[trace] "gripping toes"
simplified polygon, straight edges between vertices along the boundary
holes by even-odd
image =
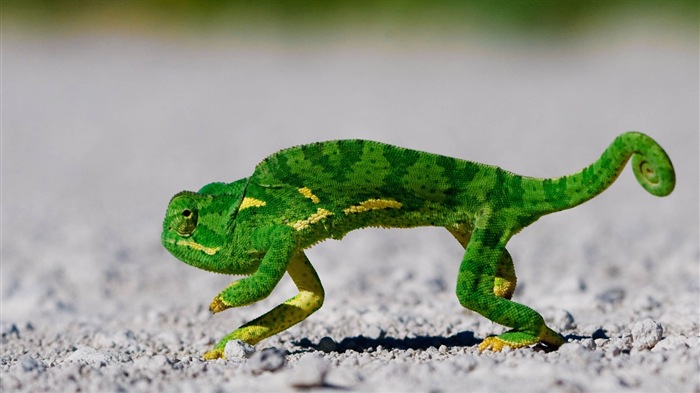
[[[216,349],[216,348],[206,352],[202,357],[206,360],[213,360],[221,358],[225,358],[224,354],[223,349]]]
[[[539,343],[543,343],[550,347],[557,348],[566,342],[563,336],[544,325],[539,335],[535,337],[531,334],[512,330],[497,336],[486,337],[478,347],[480,352],[488,349],[496,352],[500,352],[507,346],[513,349],[524,347]]]
[[[481,352],[487,350],[491,350],[495,352],[499,352],[503,350],[507,346],[513,348],[517,348],[518,346],[517,344],[503,340],[496,336],[486,337],[479,345],[477,349]]]
[[[211,313],[215,314],[219,312],[223,311],[231,307],[231,306],[225,303],[221,297],[222,296],[218,296],[216,297],[215,297],[210,305],[209,309]]]

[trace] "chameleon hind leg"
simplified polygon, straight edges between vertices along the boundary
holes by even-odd
[[[495,275],[493,291],[495,295],[508,299],[511,299],[516,287],[517,279],[512,258],[506,249],[503,249],[503,253],[498,261]],[[466,227],[462,225],[454,225],[456,226],[446,228],[455,238],[461,244],[464,249],[466,249],[471,236],[471,231]]]
[[[565,343],[564,338],[546,325],[542,316],[531,308],[509,300],[515,287],[515,275],[512,268],[512,261],[498,235],[492,231],[478,229],[473,233],[466,250],[459,272],[457,286],[457,296],[462,306],[474,311],[495,322],[513,329],[498,336],[486,338],[479,346],[480,351],[487,349],[499,351],[505,347],[520,348],[541,342],[556,348]],[[503,279],[498,276],[512,276],[512,279]]]
[[[298,289],[299,293],[261,316],[243,325],[219,341],[212,350],[203,355],[205,359],[223,358],[223,351],[227,342],[238,339],[253,345],[266,338],[285,330],[302,321],[322,306],[324,299],[324,290],[316,272],[303,251],[301,251],[293,256],[287,267],[287,271]]]

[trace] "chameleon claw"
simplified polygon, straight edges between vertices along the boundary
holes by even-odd
[[[222,300],[220,296],[216,296],[210,305],[209,309],[211,313],[215,314],[219,312],[223,311],[229,308],[230,306],[228,305]]]

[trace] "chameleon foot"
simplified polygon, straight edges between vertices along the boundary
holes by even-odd
[[[481,353],[485,350],[491,350],[495,352],[499,352],[503,350],[506,346],[513,349],[522,347],[528,345],[528,344],[517,343],[504,340],[496,336],[492,336],[486,338],[479,344],[478,349]]]
[[[223,359],[225,358],[224,354],[223,349],[218,349],[214,349],[209,351],[204,354],[203,357],[206,360],[210,360]]]
[[[483,352],[485,350],[489,349],[495,352],[499,352],[506,346],[511,346],[506,341],[501,340],[494,336],[485,338],[479,345],[478,348],[479,352]]]
[[[499,352],[507,346],[513,349],[520,348],[540,343],[544,344],[555,349],[567,341],[558,333],[549,328],[544,324],[541,333],[536,337],[530,334],[511,330],[500,335],[488,337],[484,339],[478,348],[480,352],[489,349],[495,352]]]
[[[220,296],[216,296],[218,297],[215,297],[210,305],[209,310],[214,314],[225,310],[229,308],[230,308],[230,306],[224,303]]]
[[[541,342],[552,348],[556,349],[565,343],[566,343],[566,339],[560,334],[545,326],[542,332],[540,333],[539,338]]]

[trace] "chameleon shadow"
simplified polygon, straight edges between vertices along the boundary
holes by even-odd
[[[464,331],[448,337],[440,336],[420,336],[408,338],[398,338],[382,336],[378,338],[371,338],[361,335],[353,337],[347,337],[336,343],[335,348],[331,352],[343,353],[349,350],[353,350],[359,352],[365,352],[370,349],[375,349],[379,346],[389,350],[395,349],[404,350],[412,349],[415,350],[425,350],[431,347],[439,348],[442,344],[448,347],[463,346],[474,346],[483,341],[475,337],[473,332],[469,331]],[[315,343],[305,338],[293,343],[296,345],[306,349],[312,349],[323,351],[318,343]]]
[[[392,337],[382,336],[378,338],[371,338],[361,335],[353,337],[346,337],[342,341],[335,343],[335,348],[330,350],[321,348],[320,342],[315,343],[306,338],[293,342],[293,344],[303,348],[302,350],[290,353],[304,352],[312,350],[341,353],[351,350],[358,352],[366,352],[371,349],[373,350],[380,346],[389,350],[397,349],[402,350],[426,350],[431,347],[439,348],[442,344],[448,347],[469,347],[479,345],[483,340],[475,337],[473,332],[469,331],[464,331],[448,337],[438,336],[421,336],[400,339]],[[570,334],[565,336],[565,341],[578,340],[586,338],[608,338],[599,331],[590,336],[582,336]],[[536,344],[532,349],[545,352],[552,352],[558,349],[541,344]]]

